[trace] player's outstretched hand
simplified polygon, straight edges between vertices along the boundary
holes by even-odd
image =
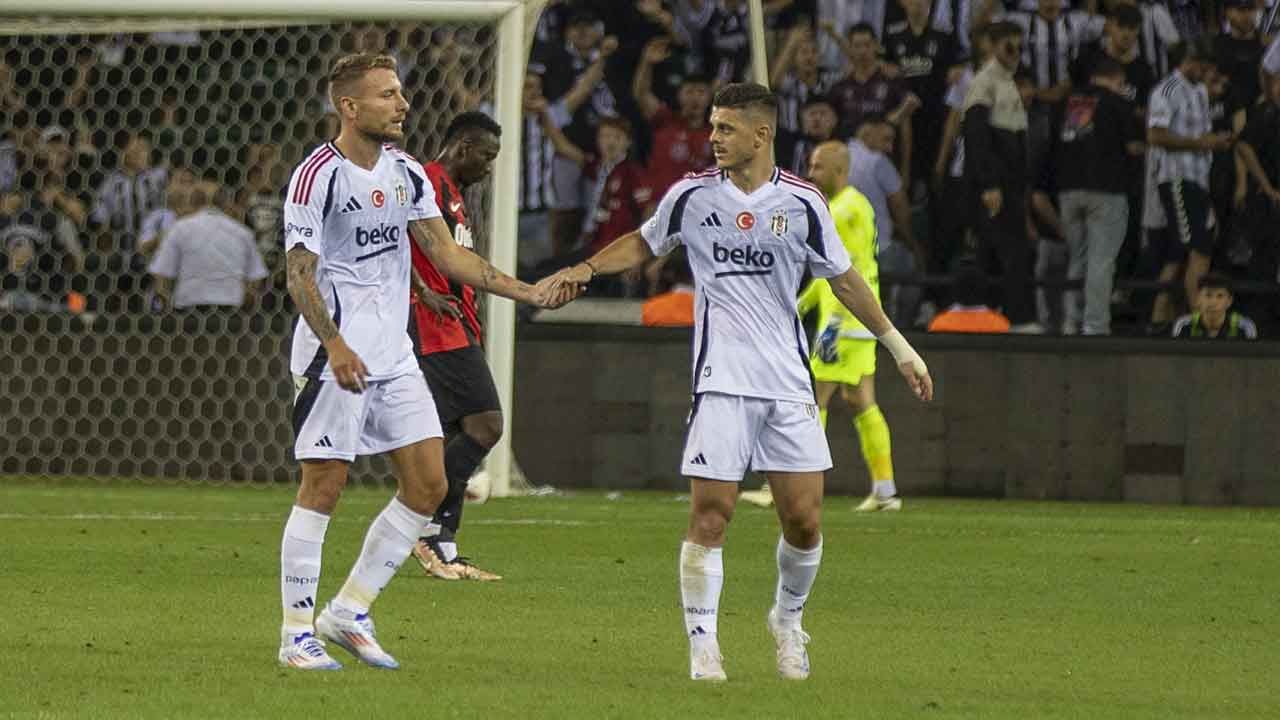
[[[933,394],[933,383],[927,368],[922,361],[907,361],[898,366],[900,372],[905,378],[913,393],[919,400],[927,402],[932,400]]]
[[[367,387],[366,379],[369,373],[367,368],[360,357],[346,344],[344,339],[339,335],[327,342],[325,347],[333,374],[340,387],[351,392],[361,394]]]
[[[462,314],[458,308],[459,300],[456,296],[435,293],[428,289],[418,293],[417,298],[428,310],[437,315],[437,324],[442,324],[447,319],[462,320]]]
[[[560,307],[575,299],[581,295],[584,289],[583,285],[565,280],[564,270],[545,278],[538,282],[535,288],[534,304],[546,308],[552,309]]]

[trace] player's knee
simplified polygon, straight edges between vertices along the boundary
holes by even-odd
[[[800,508],[785,514],[780,518],[784,536],[790,544],[796,547],[808,548],[815,546],[821,535],[821,514],[820,507],[816,505],[812,507]]]
[[[503,420],[501,412],[487,412],[465,418],[464,431],[478,444],[486,448],[492,448],[498,443],[503,434]]]
[[[336,507],[347,480],[347,463],[340,460],[307,460],[302,462],[302,475],[296,501],[300,507],[328,514],[332,513]]]
[[[400,497],[402,503],[415,512],[424,515],[431,515],[437,510],[443,501],[447,491],[446,484],[441,477],[438,481],[429,481],[421,483],[406,484],[401,488]]]
[[[724,513],[714,510],[698,511],[692,515],[690,523],[690,533],[692,541],[705,546],[717,546],[722,545],[729,518]]]
[[[821,528],[819,519],[816,515],[811,519],[803,519],[783,527],[783,533],[788,543],[794,547],[806,549],[816,546],[821,538]]]

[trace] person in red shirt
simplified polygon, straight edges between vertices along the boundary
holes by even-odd
[[[484,354],[474,288],[448,280],[415,243],[411,244],[415,292],[410,294],[409,334],[421,368],[433,396],[445,435],[444,462],[449,488],[428,531],[437,530],[435,535],[420,538],[412,553],[429,575],[444,579],[498,580],[501,576],[479,569],[457,553],[457,538],[468,481],[503,433],[503,418],[497,391]],[[443,148],[436,160],[424,166],[444,220],[457,243],[471,250],[474,243],[461,191],[488,176],[500,147],[501,128],[491,117],[479,112],[465,112],[456,116],[445,131]],[[431,292],[421,292],[422,283]]]
[[[584,221],[579,244],[573,251],[554,258],[540,266],[539,272],[547,273],[576,264],[593,255],[615,239],[639,225],[644,219],[652,194],[644,167],[629,157],[633,134],[631,123],[621,116],[601,119],[597,133],[595,153],[590,152],[574,144],[550,121],[544,120],[543,127],[559,155],[583,167],[582,175],[590,188],[587,198],[589,211]],[[615,281],[605,280],[594,288],[596,294],[617,295],[623,291],[623,286]]]
[[[655,96],[652,91],[653,67],[670,57],[670,39],[665,37],[652,40],[645,46],[633,80],[632,90],[634,99],[651,128],[653,140],[648,167],[649,182],[654,192],[652,197],[659,198],[675,182],[688,173],[703,170],[711,165],[710,128],[707,117],[711,99],[711,84],[705,77],[689,75],[683,79],[677,92],[678,113],[674,111]]]

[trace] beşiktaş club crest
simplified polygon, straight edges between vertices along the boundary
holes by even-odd
[[[396,188],[396,197],[398,205],[402,207],[408,205],[408,195],[406,186],[402,183],[397,183]]]
[[[776,209],[773,213],[770,220],[770,229],[773,234],[779,238],[783,238],[787,232],[788,224],[788,218],[785,210],[781,209]]]

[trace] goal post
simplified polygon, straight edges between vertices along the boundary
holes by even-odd
[[[217,3],[193,3],[182,0],[11,0],[0,5],[0,36],[77,36],[108,37],[119,34],[189,31],[227,34],[220,65],[212,72],[227,71],[229,48],[250,48],[262,28],[291,28],[308,37],[310,47],[338,48],[354,24],[383,23],[384,36],[400,23],[421,23],[430,29],[451,22],[491,27],[485,50],[474,53],[490,59],[492,70],[480,69],[472,75],[484,78],[484,88],[468,88],[492,103],[493,115],[505,131],[489,187],[472,213],[483,229],[477,248],[502,272],[516,273],[518,192],[522,114],[521,89],[537,16],[548,0],[249,0],[223,0]],[[508,299],[486,298],[483,303],[488,358],[505,412],[503,438],[485,463],[496,496],[510,493],[515,307]],[[424,152],[435,152],[448,117],[430,123],[430,138],[415,139]],[[230,65],[269,62],[271,57],[231,58]],[[415,106],[411,113],[419,115],[445,111],[432,104]],[[154,92],[157,98],[161,88],[128,87],[125,92]],[[123,109],[117,115],[117,125],[128,126]],[[51,110],[57,108],[31,107],[31,116]],[[234,128],[238,137],[252,134],[248,128]],[[415,68],[423,76],[435,71],[429,68]],[[20,39],[7,46],[21,48],[25,42]],[[311,66],[306,71],[313,76],[321,67]],[[300,112],[293,125],[307,121]],[[414,137],[406,137],[407,144],[414,145]],[[116,467],[99,462],[95,467]],[[129,85],[135,75],[125,75]],[[128,127],[114,127],[117,134]]]

